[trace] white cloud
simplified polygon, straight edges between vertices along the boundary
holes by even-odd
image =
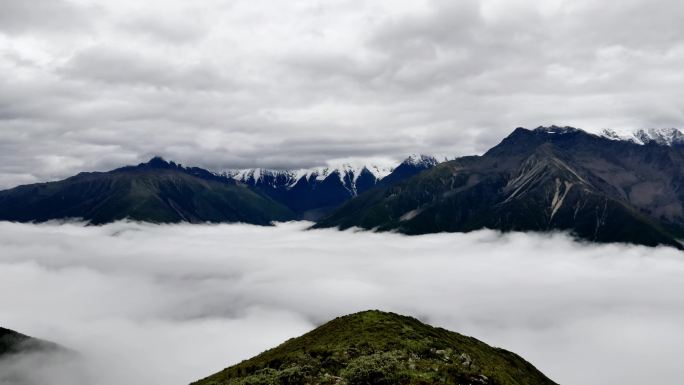
[[[545,124],[575,125],[590,129],[682,126],[684,46],[681,3],[674,0],[591,1],[587,0],[379,1],[336,0],[328,1],[211,0],[193,3],[177,0],[132,1],[76,0],[42,1],[6,0],[0,4],[0,70],[9,75],[0,80],[0,136],[10,138],[12,145],[1,146],[0,187],[65,177],[86,170],[103,170],[122,165],[121,161],[139,162],[155,153],[185,164],[223,169],[234,167],[304,167],[324,165],[329,159],[383,157],[399,161],[409,153],[431,153],[441,157],[482,153],[517,126],[534,127]],[[69,159],[54,169],[41,168],[41,157]]]
[[[118,223],[100,227],[84,227],[78,224],[42,225],[0,223],[0,325],[61,343],[82,353],[83,360],[59,365],[44,364],[42,372],[31,366],[36,385],[49,375],[71,384],[183,384],[204,376],[304,332],[333,317],[360,310],[376,308],[412,315],[431,323],[474,336],[522,355],[553,379],[564,384],[677,384],[681,377],[680,357],[684,352],[683,311],[684,265],[680,252],[674,249],[576,243],[563,235],[500,234],[492,231],[411,237],[395,234],[340,232],[334,230],[304,231],[305,223],[283,224],[273,228],[238,225],[157,225]],[[31,363],[23,360],[18,363],[3,362],[3,373],[15,373]]]

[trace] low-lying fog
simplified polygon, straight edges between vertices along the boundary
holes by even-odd
[[[668,248],[580,244],[563,235],[505,234],[489,231],[409,237],[401,235],[329,230],[305,231],[309,223],[289,223],[270,228],[241,225],[158,225],[118,223],[101,227],[85,227],[80,224],[31,225],[0,223],[0,325],[61,344],[79,352],[81,359],[64,361],[35,356],[0,363],[0,384],[28,383],[38,385],[89,385],[186,384],[299,335],[336,316],[367,309],[381,309],[414,316],[421,320],[472,336],[520,354],[557,382],[565,384],[681,384],[684,348],[684,253]]]

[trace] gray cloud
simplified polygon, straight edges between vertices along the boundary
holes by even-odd
[[[562,234],[539,235],[485,231],[463,234],[440,234],[412,237],[395,234],[340,232],[334,230],[304,231],[306,223],[283,224],[273,228],[238,225],[197,226],[117,223],[101,227],[85,227],[79,224],[53,224],[35,225],[0,223],[0,301],[3,305],[0,324],[71,347],[81,352],[81,360],[52,361],[30,356],[11,361],[0,361],[0,383],[6,373],[30,375],[24,384],[40,384],[44,378],[62,378],[62,383],[103,385],[157,383],[184,384],[264,350],[336,316],[364,309],[378,308],[417,316],[424,320],[518,352],[558,382],[565,384],[679,384],[684,340],[682,333],[684,268],[680,252],[672,249],[576,243]],[[33,362],[42,359],[41,371]]]
[[[83,8],[77,5],[68,0],[34,0],[30,2],[19,0],[4,0],[0,6],[0,31],[12,34],[18,34],[38,32],[70,32],[89,28],[89,23]]]
[[[12,75],[0,80],[0,134],[12,141],[2,149],[5,162],[0,163],[0,187],[64,177],[86,169],[101,170],[158,154],[186,164],[218,168],[259,166],[280,168],[322,165],[333,158],[381,158],[399,161],[409,153],[419,152],[451,157],[484,152],[515,127],[548,124],[574,125],[590,129],[612,128],[679,127],[684,122],[682,65],[684,61],[684,27],[677,21],[684,10],[677,1],[512,0],[396,2],[386,0],[369,3],[349,0],[291,3],[262,0],[208,1],[200,5],[179,1],[94,1],[86,3],[73,1],[3,2],[0,27],[0,71]],[[44,168],[45,159],[62,159]]]
[[[59,69],[60,73],[70,78],[83,81],[102,82],[109,86],[149,86],[183,91],[190,90],[201,90],[222,89],[227,91],[231,84],[217,71],[212,69],[208,66],[194,64],[182,66],[175,66],[159,59],[146,57],[137,52],[118,48],[100,47],[94,47],[79,52],[66,63],[64,67]]]
[[[210,26],[200,24],[202,15],[191,11],[187,14],[169,16],[156,14],[144,15],[137,15],[131,19],[122,21],[120,25],[121,30],[131,34],[134,37],[147,37],[162,43],[175,44],[185,44],[196,43],[206,35]]]

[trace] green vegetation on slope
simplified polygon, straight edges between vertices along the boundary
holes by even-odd
[[[491,347],[476,339],[424,324],[414,318],[377,311],[368,311],[337,318],[302,336],[288,341],[279,346],[197,382],[193,385],[277,385],[312,384],[366,385],[421,384],[541,385],[554,383],[521,357],[502,349]]]
[[[81,218],[95,224],[101,224],[127,218],[135,220],[159,223],[184,222],[240,222],[263,225],[295,218],[290,210],[268,197],[245,186],[211,174],[202,169],[188,169],[155,157],[148,163],[133,167],[127,167],[103,173],[83,173],[62,181],[21,186],[10,190],[0,191],[0,220],[6,220],[24,222],[71,218]]]

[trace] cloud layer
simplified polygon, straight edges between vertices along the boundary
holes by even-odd
[[[62,383],[103,385],[164,383],[183,385],[300,334],[335,316],[374,308],[404,313],[517,352],[559,383],[572,385],[680,383],[684,338],[681,328],[684,319],[684,261],[680,252],[672,249],[577,243],[563,235],[500,234],[492,231],[411,237],[395,234],[356,233],[331,230],[305,231],[306,223],[283,224],[273,228],[238,225],[152,225],[117,223],[101,227],[85,227],[79,224],[35,225],[0,223],[0,325],[77,349],[82,358],[67,363],[31,357],[11,362],[0,362],[0,382],[29,368],[34,380],[21,385],[41,384],[43,378],[60,378]]]
[[[390,163],[416,151],[450,157],[483,152],[518,125],[567,124],[594,129],[609,127],[620,129],[682,125],[684,26],[679,22],[684,6],[676,0],[465,0],[379,1],[367,2],[347,0],[324,1],[210,0],[195,4],[177,0],[132,1],[69,0],[4,0],[0,5],[0,71],[5,74],[0,83],[0,187],[64,177],[83,170],[101,170],[144,160],[157,153],[183,163],[219,169],[234,167],[315,167],[336,159],[379,157]]]

